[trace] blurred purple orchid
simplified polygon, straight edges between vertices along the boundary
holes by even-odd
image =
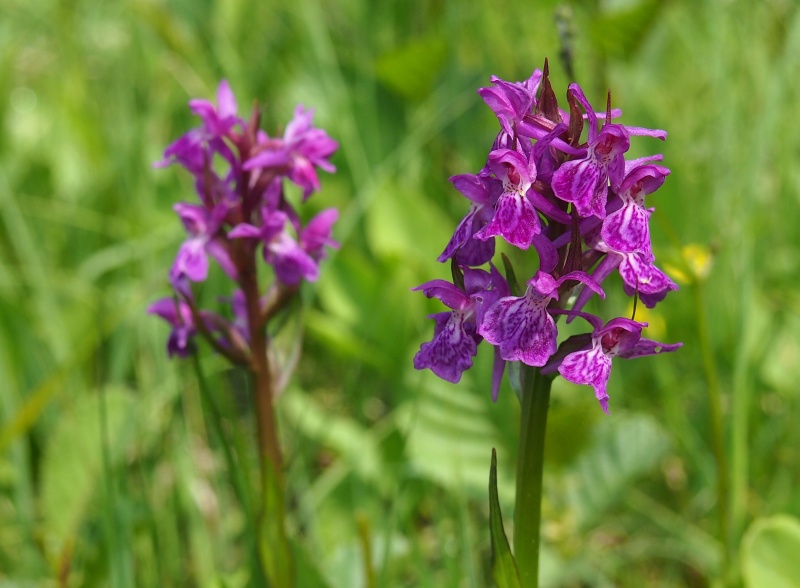
[[[272,267],[279,288],[272,290],[269,306],[261,312],[267,318],[285,306],[287,297],[292,296],[303,281],[315,281],[319,275],[319,263],[326,257],[326,248],[338,246],[331,233],[339,212],[332,208],[324,210],[305,224],[284,193],[284,179],[299,185],[303,190],[303,201],[320,186],[316,167],[332,173],[335,169],[329,159],[339,146],[325,131],[312,126],[313,111],[298,106],[282,138],[271,138],[258,127],[260,120],[257,108],[248,121],[238,117],[236,100],[227,82],[223,80],[217,89],[217,105],[202,99],[190,100],[189,107],[202,123],[169,145],[156,167],[177,163],[187,169],[194,178],[200,204],[178,203],[174,207],[188,233],[178,252],[169,274],[178,301],[169,304],[161,300],[150,309],[173,325],[169,350],[170,355],[185,356],[191,349],[189,342],[197,332],[207,338],[214,348],[236,363],[246,362],[253,329],[264,329],[261,318],[247,316],[248,300],[260,300],[255,259],[256,246],[261,245],[263,260]],[[230,300],[234,317],[232,323],[219,315],[197,309],[190,282],[204,282],[209,274],[211,258],[238,287]],[[191,316],[203,316],[209,321],[205,328],[196,329]],[[259,318],[256,325],[249,324],[250,318]]]

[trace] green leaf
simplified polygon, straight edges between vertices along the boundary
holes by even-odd
[[[772,517],[758,519],[754,521],[743,538],[742,547],[742,560],[745,585],[754,588],[767,586],[771,588],[794,588],[800,585],[800,568],[797,564],[797,558],[800,553],[800,519],[787,515],[777,515]]]
[[[490,527],[492,551],[492,576],[499,588],[520,588],[520,581],[518,571],[504,529],[497,489],[497,460],[495,447],[492,451],[489,486],[490,502]]]

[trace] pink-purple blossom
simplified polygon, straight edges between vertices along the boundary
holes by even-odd
[[[646,207],[645,197],[659,189],[670,173],[658,155],[626,160],[633,136],[666,139],[665,132],[615,122],[623,113],[611,107],[611,95],[602,109],[594,109],[578,84],[571,84],[567,94],[568,110],[559,108],[546,74],[537,70],[524,82],[508,82],[492,76],[492,86],[479,89],[479,94],[498,119],[500,127],[479,173],[452,176],[451,182],[471,203],[438,260],[450,262],[454,281],[435,279],[418,287],[427,297],[439,299],[451,311],[435,314],[434,338],[421,346],[413,361],[417,369],[428,368],[449,382],[457,382],[471,365],[482,341],[494,347],[493,399],[496,395],[505,362],[520,362],[550,374],[558,372],[568,380],[593,386],[603,409],[607,411],[607,384],[613,356],[628,358],[677,350],[681,344],[662,344],[640,337],[644,324],[630,318],[615,317],[607,321],[580,311],[592,295],[606,296],[601,283],[616,270],[622,278],[622,290],[652,308],[678,286],[656,266],[648,223],[654,209]],[[494,276],[495,236],[522,251],[534,252],[539,270],[519,288],[510,255],[503,260],[509,285],[499,286]],[[572,336],[559,343],[558,318],[583,316],[592,326],[592,332]],[[489,262],[491,274],[479,268]]]
[[[254,287],[258,285],[255,257],[260,248],[261,258],[271,269],[279,291],[278,301],[295,291],[303,281],[315,281],[319,275],[319,264],[326,256],[326,249],[339,247],[331,234],[339,213],[333,208],[325,209],[306,222],[283,189],[286,180],[302,188],[303,202],[321,186],[317,168],[331,173],[336,170],[330,159],[339,144],[313,124],[313,110],[298,106],[281,137],[271,137],[258,127],[260,119],[257,108],[249,119],[239,118],[235,96],[224,79],[218,86],[216,104],[202,98],[189,101],[190,110],[200,118],[200,124],[169,145],[156,167],[177,163],[193,175],[198,203],[179,202],[173,206],[188,234],[181,245],[169,273],[169,279],[177,299],[166,299],[152,305],[149,311],[162,317],[173,326],[168,350],[170,355],[184,356],[190,352],[192,339],[198,333],[210,338],[217,351],[230,352],[232,360],[241,361],[246,357],[251,325],[245,323],[262,318],[244,314],[246,296],[255,297]],[[215,264],[233,283],[233,294],[220,298],[230,302],[234,317],[231,321],[201,308],[193,293],[191,283],[205,282]],[[210,322],[198,329],[191,318],[203,316]]]
[[[566,379],[574,383],[592,386],[603,411],[607,413],[609,397],[607,390],[607,385],[610,375],[613,357],[632,358],[673,351],[681,347],[682,343],[666,344],[642,338],[642,330],[647,324],[624,318],[614,318],[604,325],[601,319],[592,315],[580,313],[594,327],[590,343],[583,348],[566,355],[557,366],[558,372]],[[552,370],[555,366],[547,366]]]

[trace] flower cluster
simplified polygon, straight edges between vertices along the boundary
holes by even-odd
[[[677,287],[655,264],[648,225],[653,209],[645,206],[645,197],[661,187],[670,171],[660,164],[662,155],[625,160],[633,135],[666,139],[666,132],[612,123],[622,113],[610,108],[610,94],[604,111],[594,111],[578,84],[570,84],[567,94],[568,111],[560,109],[548,79],[546,63],[544,73],[536,69],[527,81],[514,83],[491,77],[492,86],[477,91],[498,118],[501,126],[482,171],[451,177],[451,182],[470,202],[470,207],[438,261],[451,261],[453,283],[437,279],[415,288],[430,298],[437,298],[452,310],[432,316],[436,322],[433,340],[422,344],[413,361],[417,369],[428,368],[443,379],[456,383],[470,366],[482,339],[495,346],[493,393],[495,399],[506,361],[516,361],[541,368],[543,374],[558,372],[570,382],[591,385],[604,411],[608,406],[607,384],[613,356],[629,358],[676,350],[681,344],[663,344],[641,337],[646,324],[625,318],[602,319],[580,311],[594,294],[605,298],[602,283],[616,268],[627,292],[651,308]],[[532,248],[538,253],[539,268],[520,292],[506,258],[508,282],[492,264],[497,236],[522,251]],[[557,316],[564,314],[569,321],[580,316],[593,328],[591,333],[569,337],[558,346]],[[574,290],[579,290],[571,309],[565,308]],[[479,268],[489,263],[489,271]]]
[[[263,327],[269,318],[291,298],[303,280],[315,281],[319,274],[318,264],[325,256],[325,247],[337,247],[330,233],[339,213],[335,208],[325,209],[305,224],[284,193],[284,178],[302,188],[303,202],[320,187],[316,167],[332,173],[335,169],[328,159],[339,146],[325,132],[312,126],[312,111],[298,106],[282,137],[271,137],[259,129],[260,115],[256,106],[249,120],[238,117],[235,99],[227,82],[222,81],[218,87],[217,106],[205,100],[190,100],[190,110],[201,119],[203,125],[188,132],[170,145],[156,167],[178,163],[193,176],[199,203],[177,203],[174,208],[188,233],[168,274],[176,296],[159,300],[149,307],[148,312],[160,316],[173,326],[167,347],[169,355],[185,356],[193,351],[193,337],[198,333],[204,335],[216,349],[238,363],[246,363],[249,352],[250,330]],[[230,297],[220,300],[229,307],[229,319],[197,307],[190,283],[205,282],[209,271],[209,258],[217,262],[228,277],[238,285]],[[275,280],[263,296],[259,292],[256,261],[258,247],[264,260],[273,270]]]

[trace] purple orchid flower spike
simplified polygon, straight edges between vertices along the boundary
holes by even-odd
[[[641,333],[648,323],[641,323],[625,318],[617,318],[610,320],[604,327],[601,318],[583,313],[576,313],[588,321],[594,328],[590,343],[585,348],[566,355],[558,366],[558,372],[566,379],[574,383],[592,386],[604,412],[608,413],[608,400],[607,385],[610,374],[613,357],[632,358],[674,351],[682,346],[682,343],[665,344],[642,338]]]
[[[541,232],[541,224],[536,210],[526,194],[536,179],[536,168],[532,158],[514,150],[500,149],[491,152],[488,159],[488,164],[493,173],[502,181],[503,191],[496,203],[493,217],[489,223],[474,236],[479,239],[485,240],[498,235],[502,236],[507,242],[522,249],[527,249],[533,241],[534,236]]]
[[[437,322],[433,341],[423,344],[415,358],[415,368],[430,368],[438,375],[455,383],[470,365],[478,343],[484,339],[493,346],[497,360],[491,385],[495,399],[506,361],[516,361],[538,369],[539,375],[553,375],[560,366],[566,378],[592,384],[605,411],[608,400],[606,389],[612,356],[631,357],[675,350],[680,345],[664,345],[641,338],[642,323],[620,318],[608,323],[579,311],[594,294],[606,297],[600,283],[616,269],[621,275],[625,293],[637,296],[650,308],[677,287],[655,264],[648,223],[653,210],[645,207],[645,197],[661,187],[670,170],[660,165],[661,154],[625,161],[634,135],[666,139],[666,132],[611,122],[622,111],[611,108],[610,92],[604,112],[595,112],[578,84],[569,86],[567,111],[560,108],[549,79],[548,61],[525,82],[514,83],[491,77],[492,86],[479,89],[479,94],[496,115],[501,127],[493,142],[486,164],[477,174],[452,176],[451,181],[472,203],[440,257],[466,276],[469,269],[492,261],[496,236],[503,237],[509,245],[522,250],[536,249],[540,270],[527,282],[524,295],[500,294],[501,288],[481,285],[475,294],[467,285],[457,287],[442,280],[421,285],[428,297],[438,297],[453,311],[433,316]],[[582,316],[593,325],[593,332],[569,337],[559,346],[555,315]],[[524,379],[524,386],[549,387],[549,379]],[[508,277],[516,281],[510,254],[502,259]],[[575,302],[568,294],[576,287],[579,291]],[[454,272],[454,283],[461,284],[460,275]],[[587,132],[585,142],[581,139],[585,125]],[[526,374],[538,373],[525,367]]]
[[[304,279],[315,282],[319,274],[317,263],[285,230],[285,226],[289,218],[285,212],[278,210],[270,210],[265,207],[262,211],[263,226],[259,228],[248,223],[240,223],[229,232],[228,237],[234,239],[240,238],[260,240],[263,246],[263,256],[265,261],[274,267],[277,278],[282,282],[290,286],[296,286]]]
[[[227,250],[216,237],[227,210],[225,205],[218,205],[210,212],[205,206],[182,203],[176,203],[174,207],[189,234],[189,238],[182,244],[174,262],[170,274],[174,277],[184,274],[190,281],[200,282],[206,280],[208,273],[208,263],[207,254],[212,256],[229,276],[236,279],[237,271]]]
[[[656,165],[641,165],[630,170],[620,184],[615,190],[622,202],[622,206],[617,210],[607,215],[603,222],[601,234],[602,238],[611,248],[622,253],[647,252],[650,246],[649,218],[651,213],[644,205],[645,196],[654,192],[663,184],[670,170],[662,166]]]
[[[492,218],[494,205],[502,191],[502,183],[496,179],[486,176],[470,174],[463,174],[449,178],[455,188],[471,201],[471,206],[466,216],[461,220],[449,242],[442,253],[438,256],[438,261],[443,262],[454,257],[460,265],[471,266],[479,266],[490,261],[495,252],[495,239],[480,240],[475,238],[475,234],[481,230]]]
[[[583,272],[578,271],[567,274],[556,280],[549,274],[539,270],[528,282],[525,295],[521,297],[510,296],[502,298],[489,308],[480,324],[478,331],[489,343],[499,346],[501,357],[507,361],[520,361],[531,366],[544,366],[557,349],[557,329],[553,318],[546,308],[552,299],[558,299],[558,289],[565,281],[574,280],[582,283],[605,298],[603,290],[595,280]]]
[[[150,305],[147,310],[147,314],[155,314],[169,323],[172,327],[167,343],[167,352],[169,357],[186,357],[194,353],[193,339],[196,333],[194,322],[190,306],[186,302],[170,298],[163,298]]]
[[[269,347],[265,324],[295,296],[301,280],[316,280],[319,274],[318,263],[326,257],[327,247],[339,247],[330,234],[339,213],[334,209],[323,210],[304,226],[294,205],[285,197],[285,179],[298,184],[306,197],[320,185],[316,167],[335,172],[329,158],[339,146],[325,132],[312,126],[313,111],[298,106],[282,138],[272,138],[259,127],[261,118],[257,106],[247,120],[238,117],[236,100],[228,83],[223,79],[218,86],[216,100],[195,99],[189,102],[190,111],[201,119],[201,124],[171,143],[156,167],[178,163],[192,174],[199,204],[178,203],[174,208],[188,233],[169,271],[169,281],[178,302],[160,301],[150,309],[173,325],[169,346],[170,355],[188,354],[192,337],[198,333],[218,352],[235,364],[251,368],[266,358],[265,354],[251,352]],[[218,302],[231,305],[225,316],[201,309],[194,300],[192,282],[204,282],[209,274],[209,257],[216,261],[238,287],[233,295],[217,297]],[[261,256],[273,268],[274,279],[265,296],[260,292],[261,280],[251,279],[257,275]],[[261,300],[262,313],[245,312],[257,299]],[[269,378],[268,370],[254,370]],[[260,245],[262,256],[255,255]]]

